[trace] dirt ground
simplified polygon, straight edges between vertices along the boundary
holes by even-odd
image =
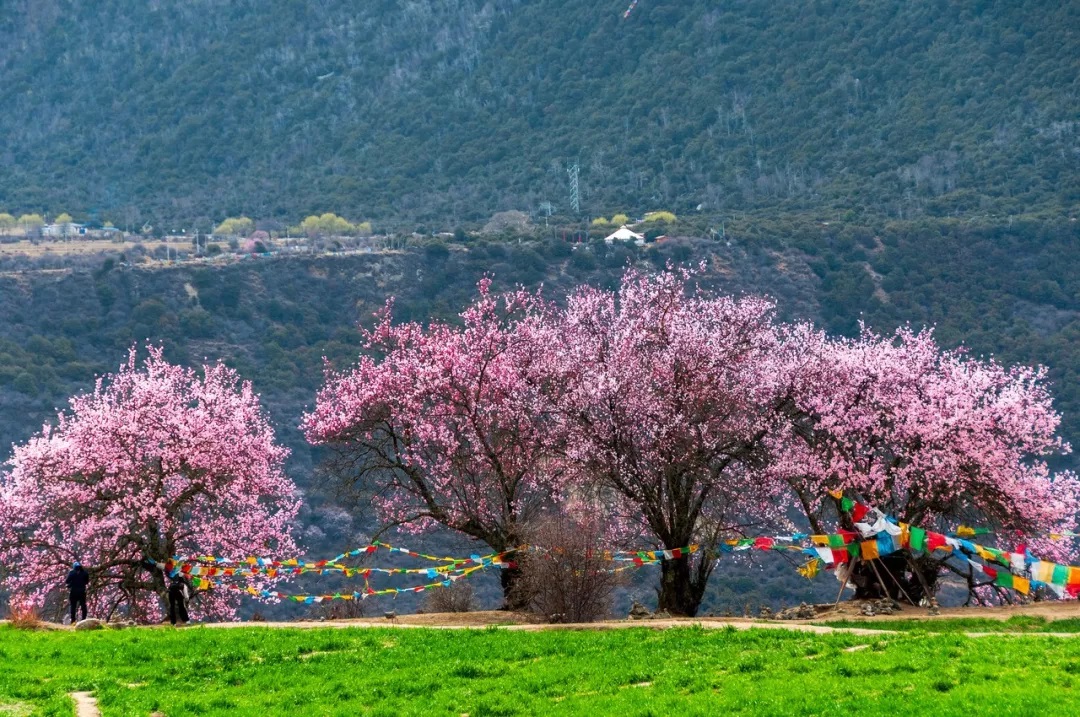
[[[612,620],[583,624],[549,624],[538,621],[534,615],[501,611],[481,611],[465,613],[413,614],[384,618],[364,618],[344,620],[259,623],[218,623],[207,625],[216,628],[233,628],[260,625],[271,627],[392,627],[409,628],[423,627],[453,629],[494,626],[515,631],[554,630],[601,630],[643,627],[657,629],[693,625],[711,628],[733,627],[737,629],[768,628],[822,633],[841,631],[859,634],[881,634],[880,630],[861,630],[857,628],[834,628],[811,624],[839,620],[872,622],[886,620],[935,620],[962,617],[970,617],[1006,620],[1016,615],[1038,616],[1050,621],[1068,618],[1080,618],[1080,601],[1038,603],[1022,606],[1008,606],[985,608],[940,608],[940,615],[931,616],[926,608],[907,607],[895,614],[870,617],[860,614],[861,603],[842,603],[835,608],[820,611],[815,618],[806,620],[765,620],[761,619],[703,616],[692,618],[673,618],[638,620]]]
[[[1080,601],[1046,602],[1024,605],[978,608],[941,608],[938,616],[929,615],[927,608],[904,607],[894,614],[869,617],[860,614],[861,603],[845,602],[836,607],[820,608],[816,618],[804,620],[769,620],[750,618],[702,616],[691,618],[671,618],[638,620],[618,619],[582,624],[546,624],[530,614],[501,611],[479,611],[464,613],[428,613],[322,621],[302,620],[283,622],[242,622],[204,623],[207,628],[224,629],[259,627],[282,628],[320,628],[375,627],[456,629],[494,627],[515,631],[558,630],[604,630],[643,627],[657,629],[694,625],[709,629],[732,627],[739,629],[762,628],[821,633],[840,631],[858,634],[882,634],[881,630],[850,628],[833,628],[814,623],[842,620],[871,623],[876,621],[903,620],[927,621],[962,617],[1005,620],[1018,615],[1041,617],[1052,623],[1055,619],[1080,618]],[[1030,634],[1080,636],[1080,634],[1047,632]],[[46,623],[46,629],[73,629],[69,627]]]

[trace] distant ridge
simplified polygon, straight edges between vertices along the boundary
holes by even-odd
[[[293,218],[319,210],[379,221],[446,226],[481,221],[500,209],[534,210],[546,200],[564,217],[568,211],[566,164],[579,163],[583,214],[663,208],[678,212],[871,213],[877,216],[1059,214],[1075,209],[1080,193],[1080,32],[1080,4],[1057,0],[1013,1],[647,0],[624,19],[625,2],[454,0],[427,2],[298,3],[285,0],[187,0],[181,3],[134,0],[11,0],[0,14],[0,211],[66,211],[116,222],[208,222],[230,215]]]

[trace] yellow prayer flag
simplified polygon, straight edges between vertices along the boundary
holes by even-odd
[[[813,579],[817,574],[820,567],[821,561],[816,558],[810,560],[805,564],[797,568],[797,572],[808,579]]]
[[[873,560],[879,558],[879,552],[877,540],[869,540],[861,542],[861,557],[865,560]]]
[[[1033,566],[1032,571],[1033,578],[1040,582],[1048,583],[1052,582],[1052,577],[1054,566],[1053,562],[1045,561],[1040,561]]]
[[[1030,583],[1028,579],[1017,576],[1013,576],[1013,588],[1018,592],[1025,595],[1029,594],[1030,590]]]

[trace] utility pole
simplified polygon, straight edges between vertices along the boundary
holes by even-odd
[[[567,168],[569,179],[570,201],[571,207],[575,215],[580,215],[579,175],[580,169],[579,164],[575,162]]]

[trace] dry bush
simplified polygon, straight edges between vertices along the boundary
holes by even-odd
[[[43,629],[45,625],[41,618],[40,612],[38,608],[28,603],[20,603],[12,602],[10,606],[8,619],[11,626],[16,629],[27,630],[38,630]]]
[[[531,531],[531,543],[542,548],[519,557],[521,575],[515,588],[520,594],[520,601],[531,612],[553,623],[591,622],[610,616],[614,591],[624,582],[621,574],[611,572],[615,565],[603,558],[603,531],[597,522],[563,516],[546,519]]]
[[[316,605],[309,611],[309,616],[314,619],[337,620],[356,619],[366,617],[363,600],[334,600]]]
[[[463,580],[459,580],[448,587],[435,588],[427,592],[424,599],[422,608],[425,613],[464,613],[475,609],[475,598],[473,586]]]

